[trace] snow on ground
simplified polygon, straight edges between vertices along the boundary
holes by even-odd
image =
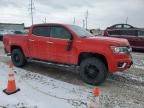
[[[14,68],[15,72],[17,85],[21,90],[15,94],[9,95],[4,94],[2,91],[6,87],[7,83],[7,77],[8,73],[10,70],[6,64],[0,62],[0,108],[53,108],[87,108],[87,102],[90,101],[92,94],[91,92],[94,86],[87,85],[83,86],[79,86],[71,84],[45,76],[44,76],[40,74],[28,71],[18,68]],[[100,98],[100,101],[102,108],[143,108],[144,103],[143,101],[143,97],[138,98],[144,93],[142,91],[144,90],[142,86],[142,90],[141,92],[141,87],[137,87],[129,85],[120,84],[113,81],[109,82],[108,80],[104,85],[100,87],[102,91]]]
[[[16,107],[21,108],[22,106],[28,108],[53,108],[51,107],[58,108],[76,108],[74,107],[86,108],[87,103],[87,98],[90,94],[91,96],[90,89],[84,88],[86,87],[77,86],[60,81],[47,77],[34,73],[28,72],[21,69],[15,68],[16,72],[17,86],[20,87],[21,91],[20,91],[15,94],[11,95],[7,95],[2,92],[0,92],[0,101],[0,107],[4,106],[7,108],[14,108]],[[1,63],[0,64],[0,91],[1,91],[6,87],[7,81],[7,77],[8,73],[10,70],[5,64]]]
[[[132,56],[135,69],[136,68],[144,69],[144,53],[143,55],[144,51],[143,53],[138,53],[134,52],[133,54],[132,52]]]

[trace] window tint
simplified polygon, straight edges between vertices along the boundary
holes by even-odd
[[[116,29],[122,28],[122,25],[116,25],[115,28],[118,28]]]
[[[144,38],[144,31],[138,31],[138,36],[143,36]]]
[[[113,31],[108,31],[109,35],[113,36],[114,35],[121,35],[121,30],[111,30]]]
[[[131,28],[131,26],[129,25],[123,25],[125,29],[126,28]]]
[[[69,39],[70,39],[71,35],[65,28],[58,26],[55,26],[51,27],[51,29],[50,36],[56,38]]]
[[[32,33],[33,34],[39,36],[49,37],[50,36],[49,33],[50,35],[50,30],[48,26],[36,26],[38,27],[34,27]]]

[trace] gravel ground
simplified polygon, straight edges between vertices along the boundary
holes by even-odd
[[[137,79],[140,79],[143,81],[144,75],[144,69],[143,71],[144,63],[144,54],[142,53],[137,53],[133,52],[132,55],[134,63],[134,64],[131,68],[127,70],[123,73],[117,73],[116,75],[112,75],[108,77],[108,78],[100,87],[102,91],[101,98],[100,96],[101,102],[104,106],[104,108],[144,108],[144,87],[143,82],[136,82],[138,80]],[[72,84],[79,85],[83,85],[88,88],[93,88],[93,86],[85,84],[80,78],[79,75],[78,76],[76,72],[71,72],[67,70],[61,68],[61,69],[52,65],[48,65],[34,62],[29,62],[24,68],[25,70],[30,71],[54,78],[55,79],[56,79],[67,82]],[[0,44],[0,62],[7,63],[11,62],[10,61],[10,57],[5,56],[2,47],[3,49],[1,42]],[[136,78],[137,78],[136,80],[133,79]]]

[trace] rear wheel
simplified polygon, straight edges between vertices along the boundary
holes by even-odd
[[[20,49],[15,49],[13,50],[12,51],[11,58],[14,65],[18,67],[21,67],[25,65],[26,63],[26,59],[23,53]]]
[[[104,82],[104,81],[106,78],[107,74],[107,70],[106,66],[103,61],[97,58],[93,58],[95,57],[91,58],[88,58],[82,61],[80,65],[80,75],[83,81],[89,84],[95,85],[99,85]]]

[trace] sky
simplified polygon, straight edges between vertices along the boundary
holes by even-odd
[[[114,24],[121,23],[126,23],[126,19],[128,18],[128,23],[136,27],[143,27],[144,29],[144,0],[33,0],[34,8],[33,12],[34,14],[34,24],[40,23],[44,23],[46,17],[46,22],[49,23],[60,23],[73,24],[74,22],[74,17],[75,19],[75,24],[81,26],[82,28],[83,24],[83,20],[85,20],[87,9],[88,11],[88,29],[97,28],[105,29],[105,28]],[[30,6],[30,0],[0,0],[0,23],[24,23],[26,27],[31,25]]]

